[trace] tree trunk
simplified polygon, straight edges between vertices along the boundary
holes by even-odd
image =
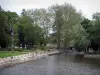
[[[57,45],[59,51],[60,49],[60,28],[58,23],[57,25]]]

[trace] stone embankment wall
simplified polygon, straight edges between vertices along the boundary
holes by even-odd
[[[1,68],[14,65],[15,64],[21,63],[29,61],[38,59],[42,57],[43,57],[54,54],[59,53],[61,52],[57,51],[52,51],[46,52],[48,51],[44,52],[43,51],[39,52],[36,52],[25,54],[22,55],[9,57],[3,58],[0,59],[0,68]]]

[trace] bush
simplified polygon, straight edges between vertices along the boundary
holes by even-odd
[[[48,48],[46,46],[42,45],[38,47],[40,50],[47,50]]]
[[[40,46],[41,51],[42,50],[45,50],[45,46]]]
[[[13,51],[17,51],[22,52],[24,50],[20,48],[17,48]]]
[[[47,48],[44,44],[41,45],[39,44],[35,46],[35,50],[48,50],[48,46]]]

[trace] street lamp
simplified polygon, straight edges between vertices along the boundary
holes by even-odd
[[[13,53],[14,41],[14,37],[13,39],[14,34],[13,25],[10,29],[11,36],[12,44],[12,51]]]

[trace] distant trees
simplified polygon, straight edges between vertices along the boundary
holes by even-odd
[[[100,34],[99,36],[100,32],[100,29],[99,31],[100,27],[100,13],[94,13],[93,16],[93,20],[84,19],[81,23],[81,24],[85,30],[88,34],[89,36],[88,35],[88,40],[90,40],[90,45],[88,46],[94,50],[94,51],[98,51],[98,50],[100,47]]]
[[[16,29],[16,34],[19,40],[19,45],[22,46],[23,49],[25,46],[26,45],[30,45],[28,44],[35,45],[42,42],[43,38],[43,30],[39,25],[35,24],[34,23],[34,19],[30,18],[32,17],[26,13],[25,15],[25,12],[28,12],[24,10],[22,13],[22,14],[19,19],[18,23],[15,24],[15,29],[16,27],[15,31]]]
[[[60,45],[63,47],[68,47],[73,46],[79,51],[85,50],[85,51],[90,47],[91,47],[95,50],[98,50],[98,48],[95,48],[100,46],[99,43],[99,24],[100,24],[99,22],[100,14],[98,13],[93,14],[93,20],[91,20],[87,19],[82,16],[81,12],[77,11],[76,11],[75,7],[71,6],[73,5],[68,4],[64,3],[66,4],[59,5],[55,5],[50,8],[51,11],[53,15],[54,23],[52,27],[52,28],[54,32],[55,35],[56,33],[56,36],[52,36],[58,38],[56,39],[55,39],[59,47],[60,47]],[[59,37],[58,35],[59,33]],[[58,15],[59,14],[61,15]]]
[[[49,43],[54,43],[58,45],[58,48],[60,51],[61,47],[66,47],[64,48],[70,47],[74,47],[79,51],[85,50],[85,51],[90,47],[94,49],[95,51],[99,49],[100,45],[100,13],[94,13],[93,15],[93,19],[91,20],[88,19],[83,17],[81,12],[76,10],[76,8],[70,4],[66,3],[65,3],[61,5],[57,5],[57,4],[52,6],[47,9],[42,9],[44,8],[38,9],[29,9],[27,10],[23,9],[21,14],[19,17],[15,12],[5,11],[0,7],[0,47],[2,48],[6,48],[10,46],[11,42],[11,35],[12,31],[14,33],[13,38],[14,36],[14,45],[20,46],[23,48],[27,45],[31,44],[32,46],[37,45],[45,45]]]

